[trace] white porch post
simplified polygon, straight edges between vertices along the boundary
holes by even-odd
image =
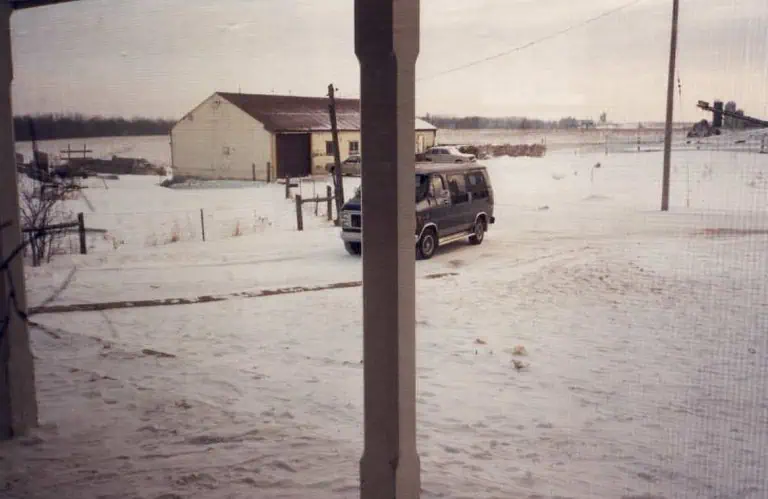
[[[414,499],[420,496],[420,463],[416,448],[415,371],[415,178],[414,170],[415,108],[415,65],[419,48],[419,0],[355,0],[355,46],[361,69],[361,137],[365,160],[362,176],[363,250],[364,403],[365,446],[360,465],[361,499]]]
[[[10,278],[13,282],[17,302],[21,310],[26,311],[26,293],[22,258],[14,259],[8,272],[0,277],[0,329],[6,316],[10,318],[10,322],[0,338],[0,440],[22,435],[37,424],[37,404],[35,388],[34,363],[30,348],[27,325],[13,311],[9,304]],[[0,224],[11,222],[11,226],[0,231],[0,260],[4,260],[22,241],[20,224],[11,96],[11,85],[13,77],[10,26],[11,7],[7,0],[0,2]]]

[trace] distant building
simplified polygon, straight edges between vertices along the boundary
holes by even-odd
[[[247,94],[216,92],[177,122],[171,130],[172,165],[174,175],[211,179],[266,180],[289,177],[295,178],[326,173],[326,165],[334,161],[332,137],[327,98]],[[360,143],[360,101],[356,99],[337,99],[337,124],[339,131],[340,156],[342,160],[353,154],[362,154]],[[422,120],[416,118],[415,152],[420,153],[435,144],[437,128]]]

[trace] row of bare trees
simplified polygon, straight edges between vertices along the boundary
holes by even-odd
[[[20,141],[85,138],[92,137],[121,136],[167,135],[175,122],[173,119],[158,119],[137,117],[128,119],[120,117],[88,116],[80,114],[38,114],[18,116],[14,117],[14,128],[16,140]]]

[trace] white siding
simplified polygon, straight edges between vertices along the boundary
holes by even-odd
[[[312,170],[313,174],[322,174],[326,172],[326,165],[333,163],[335,157],[326,154],[326,142],[332,141],[332,132],[314,132],[312,135]],[[339,132],[341,160],[345,160],[351,153],[350,142],[357,142],[357,153],[362,155],[362,147],[360,141],[360,132],[352,131]],[[417,153],[423,152],[427,149],[435,145],[436,137],[436,130],[416,130],[415,148]],[[423,145],[420,151],[420,145]]]
[[[272,161],[272,137],[262,124],[215,93],[175,125],[171,132],[173,171],[175,175],[189,176],[207,179],[231,179],[254,180],[254,166],[257,180],[267,180],[267,163]]]
[[[436,130],[429,130],[427,131],[416,131],[416,153],[423,153],[427,149],[434,146],[436,141]]]
[[[332,132],[313,132],[311,137],[312,159],[312,171],[313,175],[323,174],[326,173],[326,165],[334,163],[334,156],[326,154],[326,142],[332,142]],[[344,131],[339,132],[340,154],[341,162],[350,156],[350,142],[357,142],[358,146],[358,154],[360,154],[360,132],[354,131]]]

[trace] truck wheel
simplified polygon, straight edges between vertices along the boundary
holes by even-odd
[[[470,243],[474,245],[478,245],[482,243],[484,238],[484,234],[486,229],[485,222],[484,218],[480,217],[476,222],[474,226],[473,233],[469,239]]]
[[[361,255],[361,243],[357,242],[344,242],[344,246],[347,252],[351,255],[356,256]]]
[[[425,230],[417,245],[417,255],[419,259],[428,260],[434,255],[437,247],[437,237],[434,229],[430,228],[430,229]]]

